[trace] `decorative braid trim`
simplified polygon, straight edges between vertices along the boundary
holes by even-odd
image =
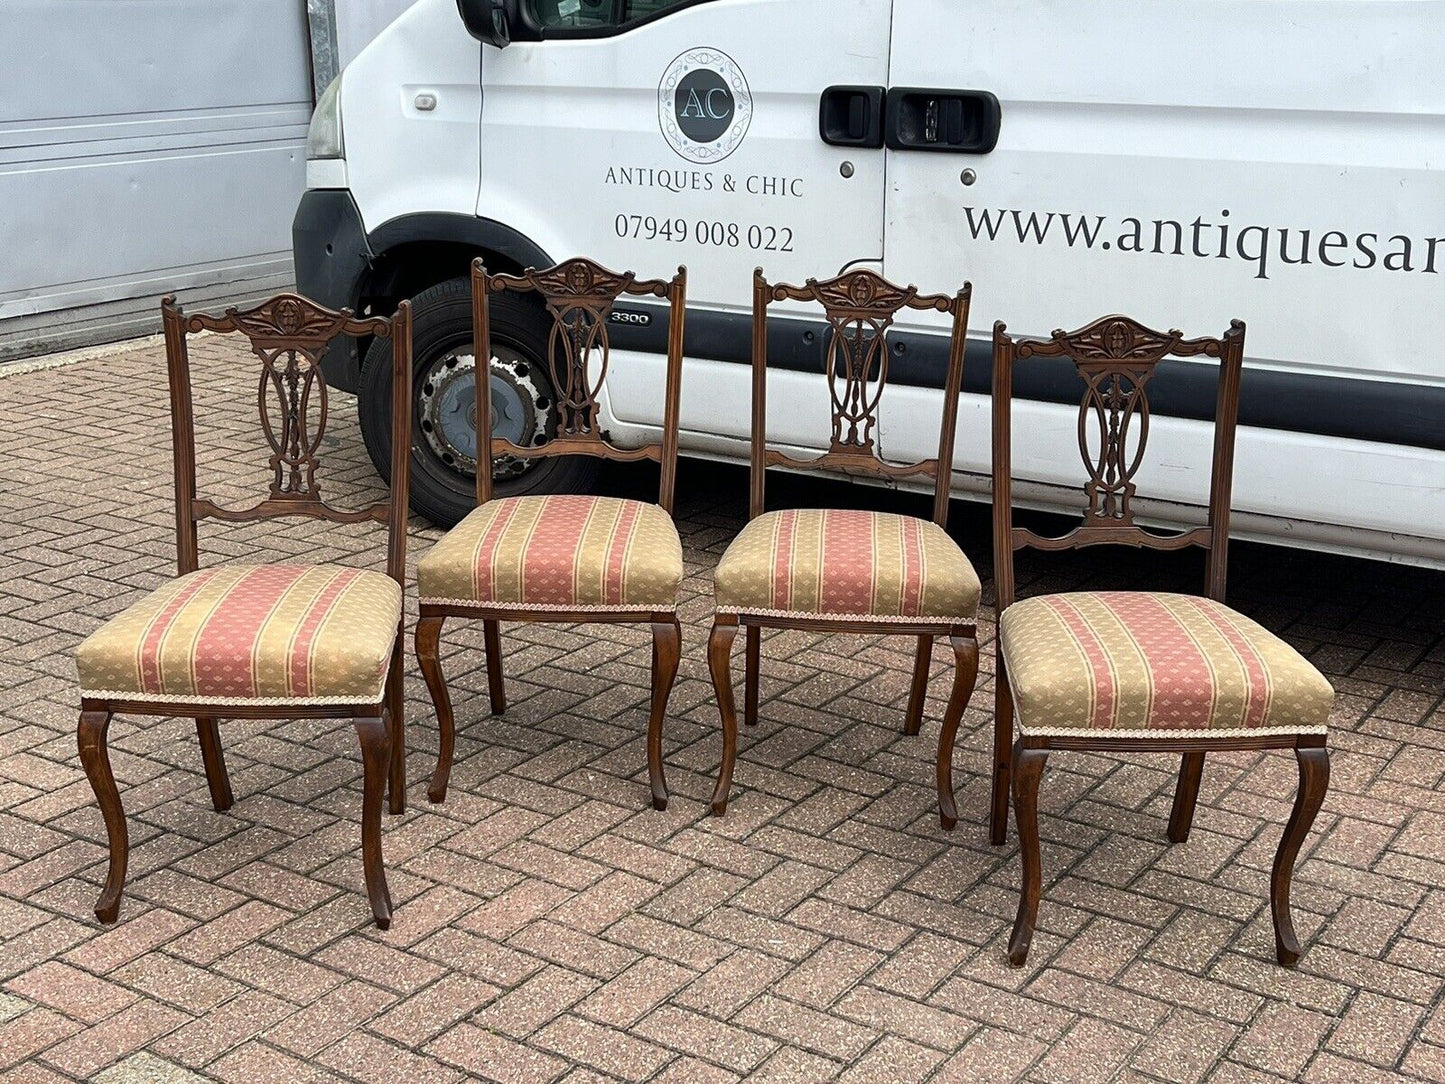
[[[1014,705],[1015,724],[1020,733],[1041,737],[1058,737],[1121,738],[1133,740],[1166,739],[1174,738],[1195,739],[1253,735],[1263,736],[1328,735],[1328,725],[1292,727],[1227,727],[1178,729],[1164,728],[1135,728],[1105,729],[1072,727],[1030,726],[1023,719],[1018,709],[1019,700],[1012,670],[1008,670],[1007,675],[1010,695]],[[1001,652],[1007,669],[1007,650]]]
[[[444,606],[482,611],[489,610],[517,610],[541,612],[630,613],[666,613],[676,611],[676,602],[653,604],[574,604],[491,602],[472,599],[423,597],[418,600],[420,605]]]
[[[213,706],[222,705],[271,706],[321,706],[351,704],[381,704],[385,698],[385,679],[373,694],[349,696],[334,695],[307,697],[258,697],[181,695],[117,690],[81,690],[83,698],[144,703],[149,702]]]
[[[1281,727],[1228,727],[1180,729],[1170,728],[1145,728],[1095,729],[1063,727],[1032,727],[1019,720],[1018,727],[1021,733],[1040,737],[1073,737],[1143,739],[1187,739],[1262,736],[1327,735],[1328,729],[1326,725]]]
[[[788,618],[792,617],[823,621],[889,623],[917,625],[926,624],[946,628],[959,624],[972,624],[976,619],[976,615],[960,615],[952,617],[837,613],[755,608],[734,606],[717,606],[714,611],[719,614],[740,615],[755,615],[769,617]]]

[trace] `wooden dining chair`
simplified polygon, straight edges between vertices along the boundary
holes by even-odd
[[[952,297],[894,285],[868,269],[855,269],[824,281],[810,279],[802,286],[769,283],[757,268],[753,288],[752,418],[749,523],[725,551],[715,573],[715,617],[707,651],[723,727],[723,758],[711,805],[714,815],[725,814],[736,756],[737,726],[729,657],[739,626],[747,628],[745,656],[745,721],[750,727],[757,722],[761,629],[776,628],[917,636],[917,648],[904,729],[911,736],[920,730],[935,635],[949,635],[956,659],[954,681],[939,738],[936,773],[941,825],[950,830],[958,820],[952,788],[952,750],[958,725],[975,684],[978,662],[976,620],[981,584],[972,564],[945,530],[971,286],[967,283]],[[825,454],[804,460],[767,446],[768,306],[787,300],[821,305],[827,325],[821,360],[831,398],[831,440]],[[942,399],[942,421],[937,458],[902,465],[883,459],[879,433],[879,405],[889,380],[890,328],[904,310],[935,311],[951,317],[951,338]],[[819,469],[891,482],[922,477],[933,482],[933,520],[882,512],[824,509],[765,510],[765,473],[770,466],[794,470]]]
[[[281,294],[249,310],[185,315],[172,296],[162,300],[172,424],[179,575],[111,619],[82,642],[76,655],[83,703],[78,726],[79,755],[99,803],[109,837],[109,873],[95,910],[102,922],[116,921],[128,858],[127,826],[109,758],[106,734],[114,713],[194,717],[212,802],[218,812],[230,808],[233,798],[220,741],[219,719],[351,718],[358,734],[363,760],[362,853],[367,894],[378,926],[388,928],[392,907],[382,860],[380,825],[384,783],[394,814],[405,810],[401,632],[411,408],[411,311],[404,302],[392,318],[355,319],[349,311],[331,311],[295,294]],[[193,401],[187,335],[204,331],[243,335],[260,361],[258,396],[261,427],[270,451],[270,494],[246,508],[228,507],[198,495]],[[387,497],[360,509],[342,510],[324,501],[318,474],[328,415],[328,389],[318,361],[329,342],[340,335],[388,337],[394,342],[392,489]],[[314,517],[334,524],[381,523],[388,533],[386,573],[330,564],[230,563],[200,568],[197,525],[206,520],[236,523],[288,516]]]
[[[1026,962],[1042,887],[1037,808],[1041,771],[1052,749],[1109,752],[1178,752],[1183,757],[1167,833],[1172,842],[1187,839],[1208,751],[1292,749],[1298,762],[1300,787],[1273,864],[1271,899],[1278,961],[1292,966],[1300,952],[1288,905],[1294,861],[1325,796],[1330,771],[1325,735],[1334,693],[1327,680],[1286,642],[1224,604],[1235,433],[1245,330],[1238,320],[1220,337],[1185,339],[1179,331],[1160,333],[1124,316],[1108,316],[1074,332],[1055,331],[1050,339],[1012,339],[1001,322],[994,327],[993,466],[995,572],[999,617],[992,842],[1004,842],[1010,780],[1023,865],[1021,898],[1008,952],[1014,967]],[[1011,427],[1013,374],[1017,363],[1033,359],[1068,359],[1084,383],[1076,432],[1087,479],[1082,523],[1068,535],[1046,538],[1012,522]],[[1179,534],[1153,533],[1135,522],[1133,500],[1151,424],[1148,385],[1160,364],[1171,358],[1217,359],[1217,396],[1207,523]],[[1016,602],[1014,556],[1020,548],[1059,551],[1100,544],[1171,551],[1197,546],[1207,552],[1206,596],[1138,591],[1086,591],[1041,595]]]
[[[446,618],[482,619],[492,715],[505,712],[500,622],[650,623],[653,635],[651,708],[646,746],[652,802],[656,809],[666,809],[667,796],[662,758],[662,722],[680,658],[681,630],[676,614],[677,592],[683,576],[682,547],[672,516],[676,474],[686,273],[684,267],[670,280],[643,280],[576,257],[545,270],[528,269],[522,275],[488,274],[480,258],[471,265],[476,358],[490,358],[489,296],[507,290],[537,296],[552,322],[547,361],[555,389],[556,436],[544,444],[519,446],[494,435],[488,380],[475,381],[478,437],[477,508],[443,537],[418,563],[420,614],[414,646],[438,716],[441,748],[428,796],[435,803],[445,799],[454,752],[455,723],[439,655],[440,634]],[[607,326],[617,299],[628,296],[654,296],[669,302],[664,419],[659,441],[627,449],[614,445],[601,425],[600,398],[612,360]],[[491,490],[495,455],[526,459],[562,455],[583,455],[628,462],[652,460],[661,467],[658,503],[586,495],[534,495],[494,498]]]

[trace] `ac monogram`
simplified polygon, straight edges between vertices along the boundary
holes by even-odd
[[[679,118],[706,118],[714,120],[727,120],[732,114],[733,102],[725,87],[715,87],[707,90],[704,96],[700,98],[695,87],[689,89],[686,102],[679,111]],[[717,97],[724,99],[720,109],[715,103]]]
[[[698,46],[681,54],[667,67],[658,89],[658,116],[662,134],[673,150],[689,161],[701,164],[712,164],[727,158],[743,140],[751,120],[753,104],[746,80],[735,62],[720,50]]]

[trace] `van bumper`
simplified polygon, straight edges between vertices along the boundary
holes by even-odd
[[[349,189],[312,189],[302,195],[293,223],[293,260],[298,293],[332,309],[358,310],[362,284],[373,263],[360,215]],[[357,340],[348,335],[337,336],[320,361],[327,385],[340,391],[355,392],[359,384],[360,360]]]

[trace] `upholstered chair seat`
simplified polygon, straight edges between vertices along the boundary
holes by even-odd
[[[374,703],[382,701],[402,610],[402,591],[397,582],[383,573],[336,565],[226,565],[195,571],[172,580],[106,622],[78,647],[77,663],[83,695],[90,698],[212,705],[252,703],[276,706]]]
[[[1210,598],[1170,593],[1104,591],[1035,596],[1015,603],[1001,614],[999,641],[1014,701],[1018,730],[1027,735],[1184,738],[1242,731],[1260,734],[1324,734],[1335,696],[1327,679],[1291,646],[1253,620]]]
[[[751,520],[727,549],[716,570],[715,595],[717,612],[887,620],[892,618],[912,624],[935,621],[942,627],[975,620],[981,591],[980,580],[970,561],[944,529],[932,521],[901,515],[853,509],[790,509],[764,513]]]
[[[673,611],[683,574],[682,543],[670,515],[658,505],[633,500],[579,495],[544,495],[492,499],[471,512],[424,556],[418,567],[418,588],[423,604],[448,606],[493,605],[532,610]]]

